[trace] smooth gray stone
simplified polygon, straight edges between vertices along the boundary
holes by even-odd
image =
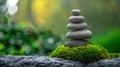
[[[72,15],[77,16],[81,14],[81,11],[78,9],[74,9],[70,12],[72,12]]]
[[[87,23],[81,23],[77,24],[69,23],[67,26],[68,29],[74,30],[78,30],[85,29],[87,27]]]
[[[90,42],[86,40],[70,40],[66,42],[65,45],[65,46],[72,47],[81,46],[85,45],[90,44]]]
[[[70,39],[87,39],[92,37],[92,32],[91,32],[88,30],[82,30],[78,31],[69,32],[65,35]]]
[[[85,18],[82,16],[70,16],[69,19],[70,22],[75,23],[82,23],[83,22]]]

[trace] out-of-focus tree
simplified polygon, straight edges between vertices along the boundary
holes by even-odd
[[[20,23],[24,22],[22,23],[26,23],[26,26],[28,24],[30,26],[34,26],[37,30],[37,28],[35,27],[42,26],[43,22],[45,24],[48,22],[46,21],[50,21],[50,17],[53,17],[51,16],[55,14],[54,13],[58,11],[58,8],[61,6],[57,5],[61,3],[60,2],[55,0],[49,0],[51,1],[47,0],[20,0],[18,6],[19,6],[19,10],[18,11],[14,16],[12,19],[13,21],[18,22],[19,20]],[[17,20],[16,18],[17,16]],[[32,25],[31,24],[32,22]]]
[[[6,1],[8,0],[0,0],[0,27],[5,25],[4,23],[5,21],[3,20],[7,18],[4,17],[7,15],[5,15],[7,12],[7,8]]]
[[[34,17],[32,15],[31,10],[31,6],[30,8],[32,0],[20,0],[18,4],[18,8],[19,8],[16,14],[12,17],[11,21],[14,22],[19,22],[23,25],[27,25],[26,26],[31,24],[29,22],[33,23],[34,26],[35,24]]]
[[[0,0],[0,16],[6,13],[7,9],[6,2],[6,0]]]

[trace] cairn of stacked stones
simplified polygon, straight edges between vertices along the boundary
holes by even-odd
[[[90,42],[85,39],[87,39],[91,38],[92,34],[92,32],[88,30],[85,30],[86,26],[87,28],[87,23],[85,23],[83,22],[85,18],[82,16],[80,16],[81,12],[81,11],[77,9],[73,9],[72,11],[72,15],[74,16],[70,16],[69,19],[70,22],[67,26],[68,29],[72,30],[72,32],[69,32],[66,34],[67,38],[71,39],[65,43],[65,46],[72,47],[81,46],[89,44]]]

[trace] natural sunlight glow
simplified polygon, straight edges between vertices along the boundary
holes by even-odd
[[[17,12],[18,8],[17,6],[13,6],[13,7],[8,8],[8,11],[10,15],[13,15]]]
[[[11,15],[13,15],[17,12],[18,8],[17,4],[19,0],[7,0],[8,9],[8,13]]]
[[[20,0],[7,0],[8,5],[11,6],[15,6],[18,2]]]

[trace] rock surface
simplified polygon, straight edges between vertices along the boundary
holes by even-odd
[[[68,29],[74,30],[78,30],[85,29],[87,27],[87,23],[83,23],[77,24],[69,23],[67,26]]]
[[[65,60],[61,58],[49,58],[45,56],[37,57],[39,56],[0,56],[0,67],[83,67],[82,63],[69,60]]]
[[[70,22],[75,23],[79,23],[83,22],[85,18],[82,16],[70,16],[69,19]]]
[[[88,30],[85,30],[86,27],[87,29],[87,23],[85,23],[83,22],[85,18],[79,14],[81,14],[81,11],[78,9],[74,9],[70,12],[72,13],[72,17],[71,15],[68,19],[71,23],[70,22],[67,26],[68,29],[72,30],[72,32],[68,32],[66,35],[67,38],[70,39],[70,40],[65,43],[65,46],[72,47],[81,46],[89,44],[91,42],[89,42],[85,39],[88,39],[92,37],[92,32]],[[78,41],[75,41],[76,40]]]
[[[60,58],[49,58],[46,56],[40,56],[42,57],[36,56],[0,56],[0,67],[120,67],[120,58],[105,59],[95,62],[87,64],[84,64],[79,62],[68,60],[67,60]]]
[[[79,31],[68,32],[66,35],[69,39],[87,39],[91,38],[92,34],[93,33],[88,30],[81,30]]]
[[[86,67],[120,67],[120,57],[118,58],[108,59],[104,59],[97,62],[89,63],[91,64],[86,65]]]
[[[70,40],[66,42],[65,45],[65,46],[74,47],[86,45],[91,43],[90,42],[86,40]]]
[[[77,16],[79,16],[81,13],[81,11],[77,9],[74,9],[70,12],[72,12],[72,15]]]

